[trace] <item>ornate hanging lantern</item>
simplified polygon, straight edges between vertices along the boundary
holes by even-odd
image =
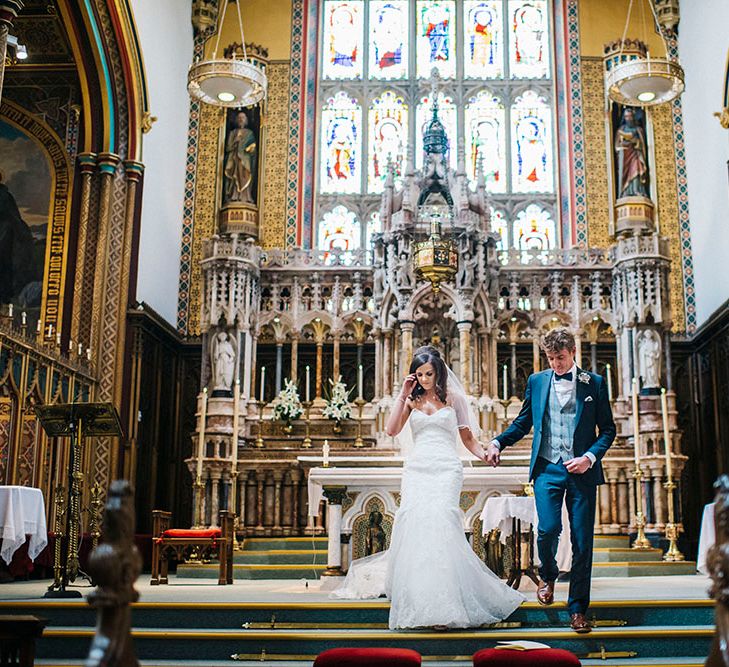
[[[233,50],[231,58],[217,58],[218,47],[229,0],[223,0],[223,9],[218,26],[215,46],[211,59],[200,61],[192,64],[188,73],[188,92],[192,97],[208,104],[223,107],[241,107],[256,105],[265,98],[267,91],[267,78],[265,72],[250,61],[247,56],[239,0],[234,0],[237,10],[243,58],[238,60]]]
[[[421,279],[430,280],[434,292],[439,292],[441,282],[451,280],[456,274],[458,267],[458,253],[455,245],[451,240],[442,237],[441,220],[442,214],[438,211],[432,210],[426,206],[422,206],[420,212],[420,221],[430,220],[430,235],[428,239],[414,244],[413,257],[413,263],[416,276]]]
[[[627,31],[634,0],[630,1],[624,32],[621,41],[621,48],[614,64],[611,65],[606,75],[606,86],[610,99],[622,105],[648,107],[670,102],[679,97],[684,89],[684,72],[678,61],[670,58],[668,48],[662,28],[657,18],[654,6],[651,0],[646,0],[652,12],[656,27],[663,42],[666,53],[666,58],[652,58],[647,51],[641,54],[628,54],[624,52]]]

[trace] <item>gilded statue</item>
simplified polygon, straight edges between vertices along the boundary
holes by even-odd
[[[234,128],[230,130],[226,139],[224,171],[224,204],[233,202],[250,203],[255,203],[253,190],[256,171],[258,154],[257,139],[253,131],[249,126],[249,118],[245,111],[236,112]]]
[[[636,121],[635,110],[629,106],[623,109],[621,124],[617,130],[615,137],[615,146],[617,169],[617,186],[618,198],[633,196],[639,196],[648,197],[648,182],[647,147],[644,129]]]
[[[370,555],[384,551],[386,543],[386,534],[382,526],[383,516],[381,512],[375,510],[370,513],[366,536],[366,554]]]

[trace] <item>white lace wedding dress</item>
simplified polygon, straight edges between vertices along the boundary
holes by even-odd
[[[504,584],[475,554],[466,540],[459,503],[463,477],[462,463],[457,454],[458,430],[455,410],[448,405],[430,416],[414,408],[410,417],[414,445],[403,471],[400,506],[396,514],[389,550],[354,561],[342,586],[331,594],[337,598],[375,598],[385,594],[391,601],[389,624],[391,629],[443,626],[450,628],[475,627],[500,621],[509,616],[525,599],[523,595]]]

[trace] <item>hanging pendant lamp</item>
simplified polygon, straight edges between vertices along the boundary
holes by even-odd
[[[223,0],[223,10],[217,29],[216,43],[211,59],[202,60],[192,64],[188,72],[188,91],[191,97],[208,104],[220,107],[242,107],[256,105],[265,98],[267,91],[267,78],[265,72],[250,61],[247,56],[240,7],[240,0],[232,0],[236,4],[243,55],[243,59],[236,59],[234,51],[232,58],[217,58],[218,48],[229,0]]]
[[[656,27],[663,42],[666,53],[666,58],[654,58],[648,55],[625,60],[622,55],[634,0],[631,0],[621,43],[621,53],[617,64],[606,73],[606,85],[609,98],[620,104],[630,106],[648,107],[670,102],[679,97],[684,89],[684,72],[677,60],[669,58],[668,48],[663,31],[659,23],[651,0],[645,0],[650,6]]]

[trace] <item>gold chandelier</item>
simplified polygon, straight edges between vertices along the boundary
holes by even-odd
[[[634,0],[630,0],[624,32],[621,41],[621,50],[615,66],[606,73],[606,85],[610,99],[622,105],[648,107],[670,102],[679,97],[684,89],[684,72],[678,61],[670,58],[666,40],[651,0],[646,0],[651,10],[656,27],[663,42],[666,54],[666,58],[653,58],[648,53],[627,58],[622,55],[626,40],[626,36]]]
[[[265,98],[267,91],[267,78],[264,71],[252,63],[247,56],[239,0],[234,0],[236,5],[243,55],[243,59],[236,59],[234,50],[231,58],[217,58],[217,53],[228,4],[228,0],[223,0],[223,10],[217,29],[216,43],[211,59],[202,60],[192,64],[188,72],[188,92],[192,97],[205,103],[221,107],[241,107],[256,105]]]
[[[426,213],[430,218],[430,235],[428,239],[414,244],[413,259],[413,267],[418,278],[430,281],[434,292],[440,292],[440,283],[452,279],[458,270],[458,254],[455,244],[450,239],[442,238],[441,229],[440,214],[435,212]],[[421,207],[421,219],[422,221],[424,210],[428,207]]]

